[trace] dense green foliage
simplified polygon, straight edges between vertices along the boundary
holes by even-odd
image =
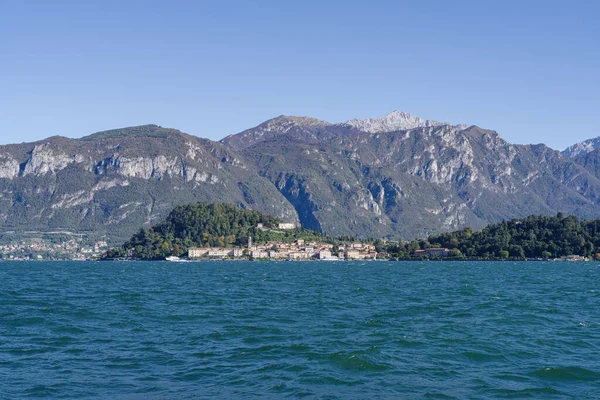
[[[600,219],[590,221],[580,220],[574,216],[565,217],[560,213],[555,216],[530,216],[526,218],[500,222],[489,226],[480,231],[475,232],[471,229],[467,228],[454,232],[431,236],[426,240],[406,242],[391,246],[391,252],[400,257],[407,257],[416,250],[432,247],[444,247],[452,249],[450,255],[456,257],[512,259],[533,258],[555,258],[571,255],[600,258]]]
[[[113,249],[107,254],[107,258],[113,258],[126,256],[143,259],[162,259],[172,255],[177,256],[184,255],[190,247],[237,247],[246,245],[248,238],[252,237],[254,243],[263,243],[270,241],[290,242],[299,238],[316,238],[321,236],[316,232],[302,229],[279,231],[276,226],[281,221],[271,216],[255,211],[239,208],[232,204],[199,202],[195,204],[182,205],[175,208],[164,221],[148,229],[141,229],[128,241],[120,248]],[[258,224],[262,224],[263,228],[258,228]]]

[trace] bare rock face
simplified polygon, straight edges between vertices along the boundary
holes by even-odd
[[[596,137],[570,146],[561,152],[563,156],[570,158],[575,158],[579,156],[583,156],[588,153],[600,148],[600,137]]]
[[[145,179],[149,179],[153,177],[158,178],[178,176],[183,176],[184,172],[181,162],[178,157],[168,158],[163,155],[159,155],[154,157],[143,157],[131,158],[120,156],[115,159],[113,164],[117,172],[124,176]]]
[[[390,132],[402,130],[406,130],[423,127],[428,127],[444,125],[448,125],[450,124],[431,120],[426,120],[401,111],[394,111],[382,117],[363,119],[365,120],[353,119],[345,122],[343,125],[348,125],[365,132],[372,133]]]
[[[26,164],[23,175],[27,175],[31,174],[39,176],[44,175],[49,172],[55,173],[65,168],[75,160],[57,149],[55,149],[48,143],[35,146],[32,151],[29,159]]]
[[[16,178],[19,174],[20,170],[20,166],[17,160],[16,160],[9,154],[0,154],[0,178],[8,179],[12,179]]]

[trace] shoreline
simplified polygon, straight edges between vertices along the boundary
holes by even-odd
[[[557,259],[539,259],[535,258],[527,259],[504,259],[492,258],[488,259],[474,258],[431,258],[427,259],[423,258],[393,259],[348,259],[330,260],[308,259],[289,260],[269,259],[254,259],[256,260],[234,258],[230,259],[218,258],[213,259],[195,259],[191,260],[183,259],[178,261],[160,260],[134,259],[112,259],[90,260],[54,260],[58,261],[117,261],[121,262],[125,261],[130,262],[157,262],[184,263],[194,263],[231,261],[240,262],[321,262],[325,263],[348,262],[574,262],[578,263],[585,262],[594,262],[594,260],[579,260]],[[29,260],[32,261],[53,261],[51,260]],[[20,261],[28,261],[26,260],[17,260]],[[4,260],[7,261],[14,261],[12,260]]]

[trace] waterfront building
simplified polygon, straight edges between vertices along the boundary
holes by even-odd
[[[331,251],[324,249],[323,249],[319,251],[319,259],[327,259],[332,257]]]

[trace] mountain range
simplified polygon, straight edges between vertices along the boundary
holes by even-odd
[[[335,236],[380,237],[411,239],[470,226],[477,229],[494,222],[534,214],[550,215],[560,212],[591,218],[600,218],[600,137],[576,144],[561,153],[542,144],[520,145],[508,143],[495,132],[477,127],[421,119],[404,112],[396,111],[380,118],[333,123],[307,117],[280,116],[217,142],[155,125],[147,125],[100,132],[77,139],[55,136],[36,142],[0,146],[0,232],[73,232],[107,236],[114,243],[122,241],[142,226],[149,226],[159,221],[176,205],[200,201],[230,202],[244,208],[252,209]]]

